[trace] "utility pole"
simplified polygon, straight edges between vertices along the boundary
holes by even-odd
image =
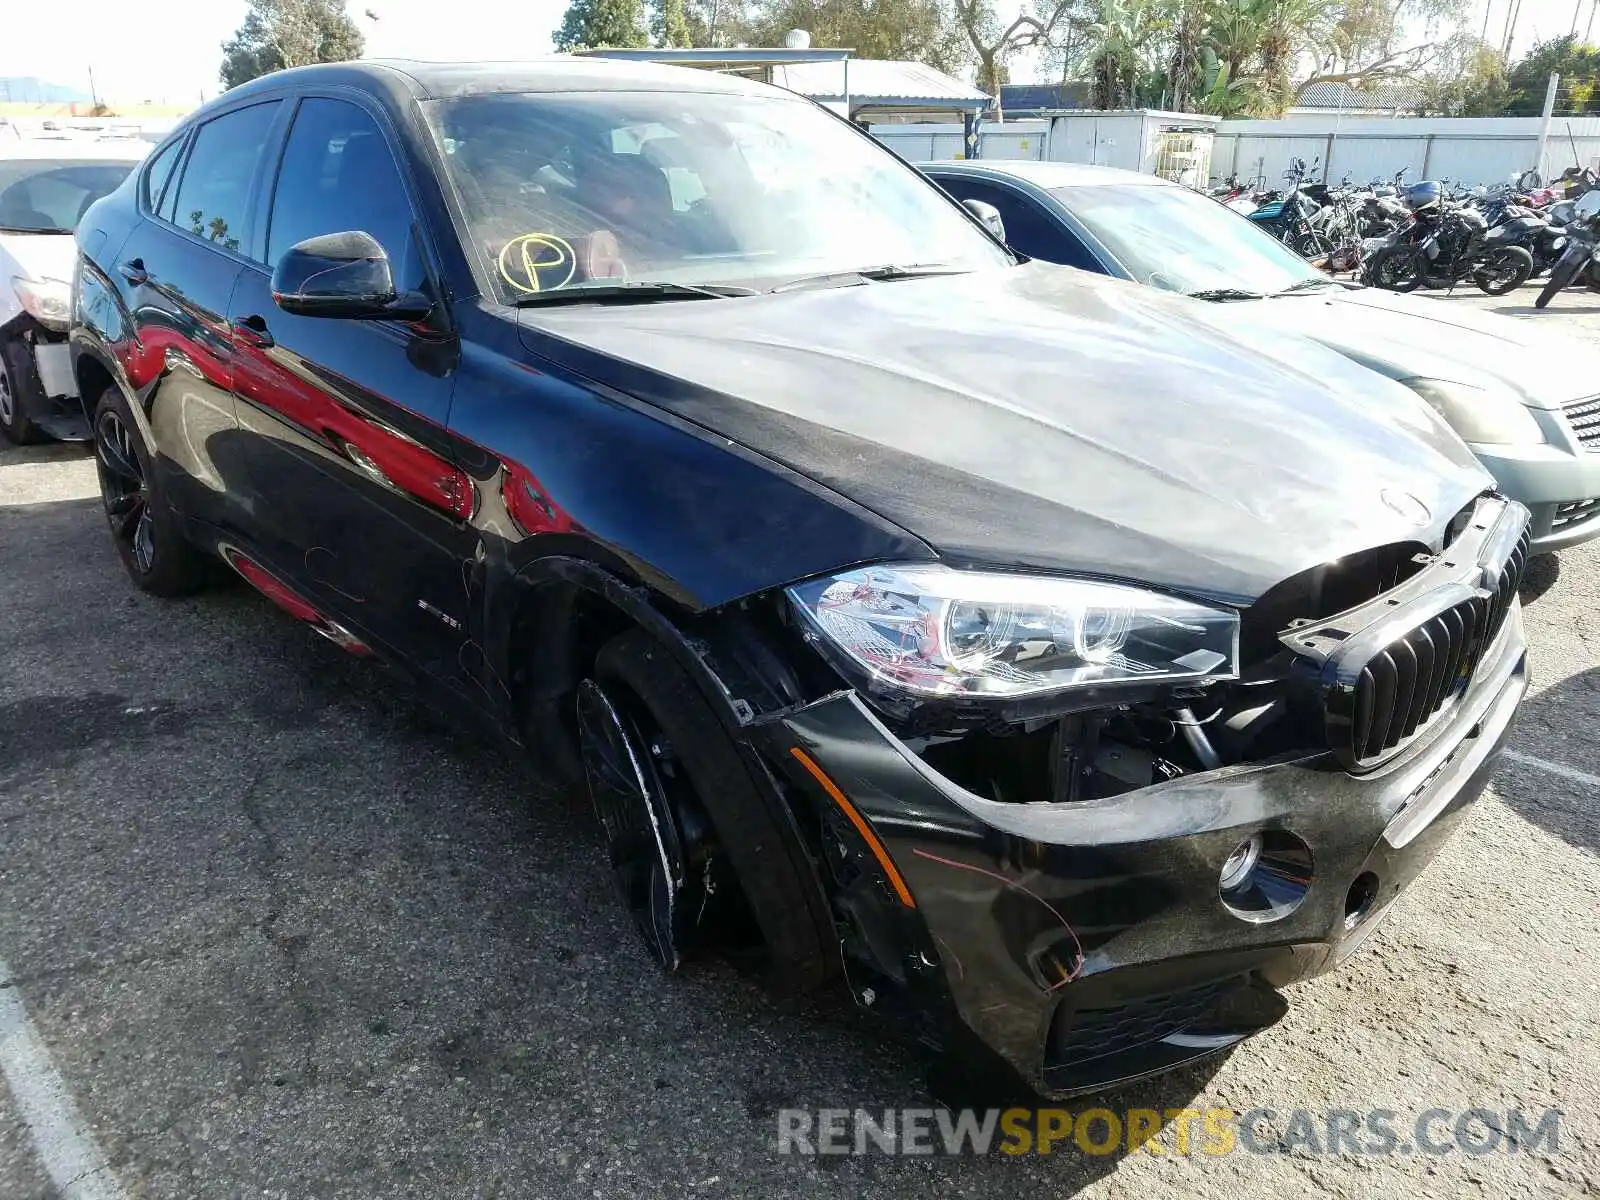
[[[1576,0],[1572,20],[1569,29],[1569,37],[1576,35],[1578,19],[1581,12],[1581,7],[1584,0]]]
[[[1589,44],[1595,19],[1597,4],[1600,4],[1600,0],[1591,0],[1591,9],[1583,40],[1585,44]]]
[[[1555,99],[1560,77],[1558,73],[1552,72],[1549,77],[1537,145],[1536,158],[1532,169],[1542,177],[1545,150],[1554,107]]]
[[[1510,59],[1512,43],[1514,39],[1516,23],[1520,15],[1521,0],[1509,0],[1507,10],[1502,43],[1502,54],[1506,59]]]
[[[92,64],[87,67],[90,86],[92,102],[95,108],[99,108],[100,102],[93,73]]]

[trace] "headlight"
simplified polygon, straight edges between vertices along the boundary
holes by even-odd
[[[1537,421],[1517,399],[1502,392],[1493,392],[1463,384],[1433,379],[1412,378],[1402,381],[1436,409],[1466,442],[1485,444],[1538,444],[1547,440]]]
[[[1020,698],[1085,686],[1126,683],[1197,682],[1237,677],[1238,613],[1141,589],[1096,581],[955,570],[937,564],[869,566],[790,587],[787,593],[824,648],[847,674],[865,675],[868,682],[927,697]]]
[[[17,276],[12,279],[13,287],[24,309],[42,324],[55,329],[65,329],[69,323],[71,286],[69,282],[55,279],[35,279],[25,276]]]

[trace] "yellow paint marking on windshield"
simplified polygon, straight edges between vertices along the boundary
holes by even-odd
[[[513,238],[500,252],[498,263],[500,274],[507,284],[517,291],[534,295],[545,289],[538,272],[565,268],[565,275],[552,288],[559,289],[572,281],[576,271],[576,254],[570,243],[553,234],[532,233]],[[519,279],[513,274],[512,263],[519,258],[524,278]],[[554,258],[543,258],[544,251],[554,252]]]

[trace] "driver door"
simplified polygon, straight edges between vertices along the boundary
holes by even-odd
[[[275,305],[271,291],[271,266],[293,245],[316,236],[359,229],[383,245],[398,287],[441,296],[417,234],[417,219],[381,117],[349,99],[313,95],[300,98],[271,187],[264,260],[243,271],[228,312],[236,350],[235,404],[244,445],[253,530],[269,566],[361,638],[451,683],[460,683],[462,647],[469,635],[469,598],[462,579],[476,543],[467,524],[474,502],[471,480],[456,467],[452,438],[446,431],[460,349],[441,304],[425,322],[370,321],[289,315]]]

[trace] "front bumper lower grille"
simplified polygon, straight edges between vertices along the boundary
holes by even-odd
[[[1551,523],[1551,533],[1555,533],[1588,520],[1600,514],[1600,498],[1557,505]],[[1596,449],[1600,449],[1600,441],[1597,441]]]
[[[1121,1054],[1185,1031],[1213,1010],[1228,993],[1244,985],[1242,979],[1227,979],[1170,995],[1144,998],[1118,1006],[1059,1013],[1048,1050],[1047,1069],[1057,1065],[1077,1065],[1098,1058]]]
[[[1579,442],[1590,452],[1600,452],[1600,398],[1592,398],[1566,406],[1563,411]]]
[[[1482,658],[1501,629],[1520,588],[1529,553],[1528,512],[1522,506],[1499,498],[1484,498],[1463,533],[1410,580],[1375,600],[1322,622],[1292,629],[1282,638],[1292,650],[1315,666],[1325,686],[1325,721],[1329,746],[1347,770],[1358,773],[1374,770],[1424,740],[1425,731],[1468,690]]]

